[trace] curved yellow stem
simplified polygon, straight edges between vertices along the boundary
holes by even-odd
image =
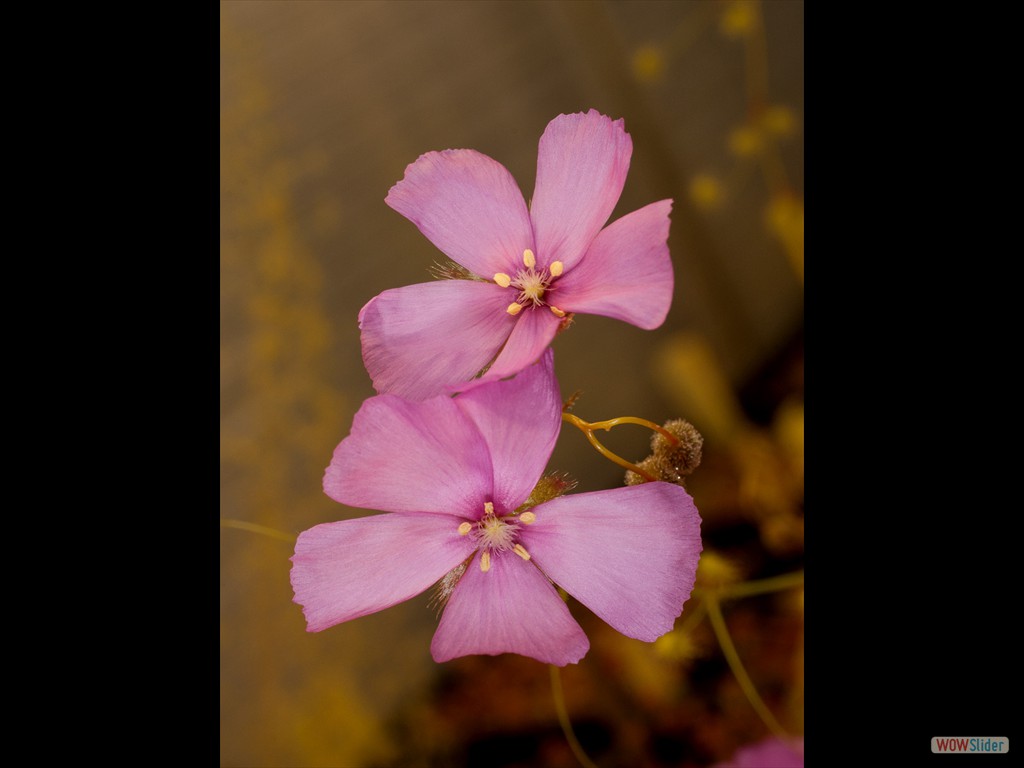
[[[628,417],[619,417],[597,422],[584,422],[591,429],[603,429],[607,431],[620,424],[634,424],[648,427],[652,430],[660,433],[674,445],[679,444],[679,439],[663,427],[648,420],[638,417]]]
[[[618,424],[625,423],[639,424],[650,428],[663,434],[674,443],[678,443],[678,439],[659,426],[647,420],[636,417],[620,417],[600,422],[588,422],[568,412],[562,412],[562,419],[581,430],[595,449],[611,461],[626,469],[636,473],[647,481],[655,481],[657,478],[634,464],[622,458],[607,448],[599,441],[594,433],[594,429],[603,429],[607,431]]]
[[[709,617],[717,639],[724,655],[741,688],[755,710],[770,730],[778,736],[785,738],[787,734],[760,697],[754,685],[742,664],[734,646],[716,597],[712,595],[706,595],[704,599]]]
[[[578,761],[585,768],[597,768],[596,764],[586,754],[575,735],[566,709],[560,675],[559,666],[549,665],[552,690],[556,712],[558,719],[571,750]]]

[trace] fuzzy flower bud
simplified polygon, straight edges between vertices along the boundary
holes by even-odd
[[[658,431],[653,434],[651,440],[651,455],[636,464],[639,468],[661,480],[684,486],[684,478],[693,472],[701,463],[703,438],[694,426],[684,419],[672,419],[662,425],[678,442],[674,442]],[[626,474],[625,481],[626,485],[637,485],[645,482],[645,478],[630,470]]]

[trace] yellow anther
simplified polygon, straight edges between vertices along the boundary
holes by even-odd
[[[480,568],[482,572],[486,572],[490,570],[491,564],[491,560],[489,551],[484,550],[481,555]]]
[[[536,519],[536,515],[529,511],[522,513],[519,517],[520,521],[525,524],[529,524],[533,523]]]
[[[471,531],[472,527],[471,523],[467,522],[462,522],[458,528],[458,532],[460,536],[465,536]]]
[[[508,274],[499,272],[493,276],[494,282],[501,287],[506,288],[511,284],[511,278]]]
[[[563,263],[560,261],[555,261],[550,264],[549,271],[552,277],[556,277],[561,275],[563,273],[564,267]]]
[[[526,561],[530,560],[531,558],[530,554],[527,551],[521,544],[516,544],[513,549],[516,554]]]
[[[536,264],[536,259],[534,254],[531,249],[525,249],[523,253],[523,260],[525,265],[528,269],[532,269]]]
[[[515,303],[511,303],[507,309],[507,313],[513,316],[517,315],[522,309],[522,305]]]
[[[554,306],[548,306],[552,313],[559,317],[565,317],[566,313]]]
[[[494,515],[494,506],[492,502],[485,502],[484,504],[485,514],[490,515]]]

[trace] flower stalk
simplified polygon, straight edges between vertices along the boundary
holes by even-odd
[[[576,737],[566,708],[559,667],[554,665],[549,665],[551,684],[555,708],[559,722],[570,748],[580,765],[586,768],[597,768],[596,764],[588,756]]]
[[[588,422],[570,413],[563,411],[562,420],[573,425],[582,431],[590,442],[600,453],[611,461],[651,482],[660,479],[647,471],[619,456],[602,444],[595,434],[595,430],[601,429],[608,431],[621,424],[635,424],[644,426],[663,435],[673,445],[677,445],[680,441],[666,429],[648,420],[637,417],[621,417],[595,422]]]
[[[703,618],[705,614],[709,617],[716,639],[729,666],[744,694],[766,726],[777,736],[786,738],[787,734],[758,693],[737,652],[721,610],[721,601],[782,591],[802,586],[805,576],[802,570],[767,578],[711,587],[695,587],[692,591],[692,596],[699,601],[695,606],[688,607],[686,616],[681,624],[675,631],[684,634],[692,632]]]
[[[707,608],[707,612],[719,644],[728,663],[742,690],[761,719],[774,734],[783,738],[788,735],[759,695],[756,688],[745,669],[736,650],[729,633],[716,596],[712,595],[706,595],[703,601]]]

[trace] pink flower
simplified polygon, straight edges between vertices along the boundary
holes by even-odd
[[[786,739],[771,737],[755,744],[743,747],[737,750],[729,762],[716,764],[715,768],[804,768],[804,751],[802,738]]]
[[[513,379],[482,385],[456,397],[442,396],[417,402],[386,394],[367,399],[354,418],[351,433],[338,445],[324,476],[324,492],[344,505],[385,510],[389,513],[319,525],[299,535],[290,574],[296,602],[303,606],[308,631],[318,631],[389,607],[420,594],[442,579],[449,596],[431,645],[432,656],[438,663],[465,655],[515,653],[558,665],[577,662],[588,651],[589,641],[552,584],[558,584],[615,629],[630,637],[650,642],[671,629],[691,591],[701,548],[699,515],[689,494],[681,487],[663,482],[558,497],[516,514],[541,477],[561,428],[561,402],[550,351]]]
[[[656,329],[666,318],[673,292],[673,271],[667,244],[671,199],[652,203],[603,227],[621,195],[633,147],[623,123],[593,111],[559,116],[550,122],[540,140],[535,191],[529,209],[510,171],[494,160],[473,150],[461,149],[426,153],[406,168],[405,177],[388,192],[386,203],[412,221],[433,244],[477,278],[438,281],[388,290],[370,300],[359,313],[363,360],[377,390],[417,400],[460,389],[493,361],[485,379],[493,380],[512,375],[538,358],[571,313],[597,314],[623,320],[645,329]]]

